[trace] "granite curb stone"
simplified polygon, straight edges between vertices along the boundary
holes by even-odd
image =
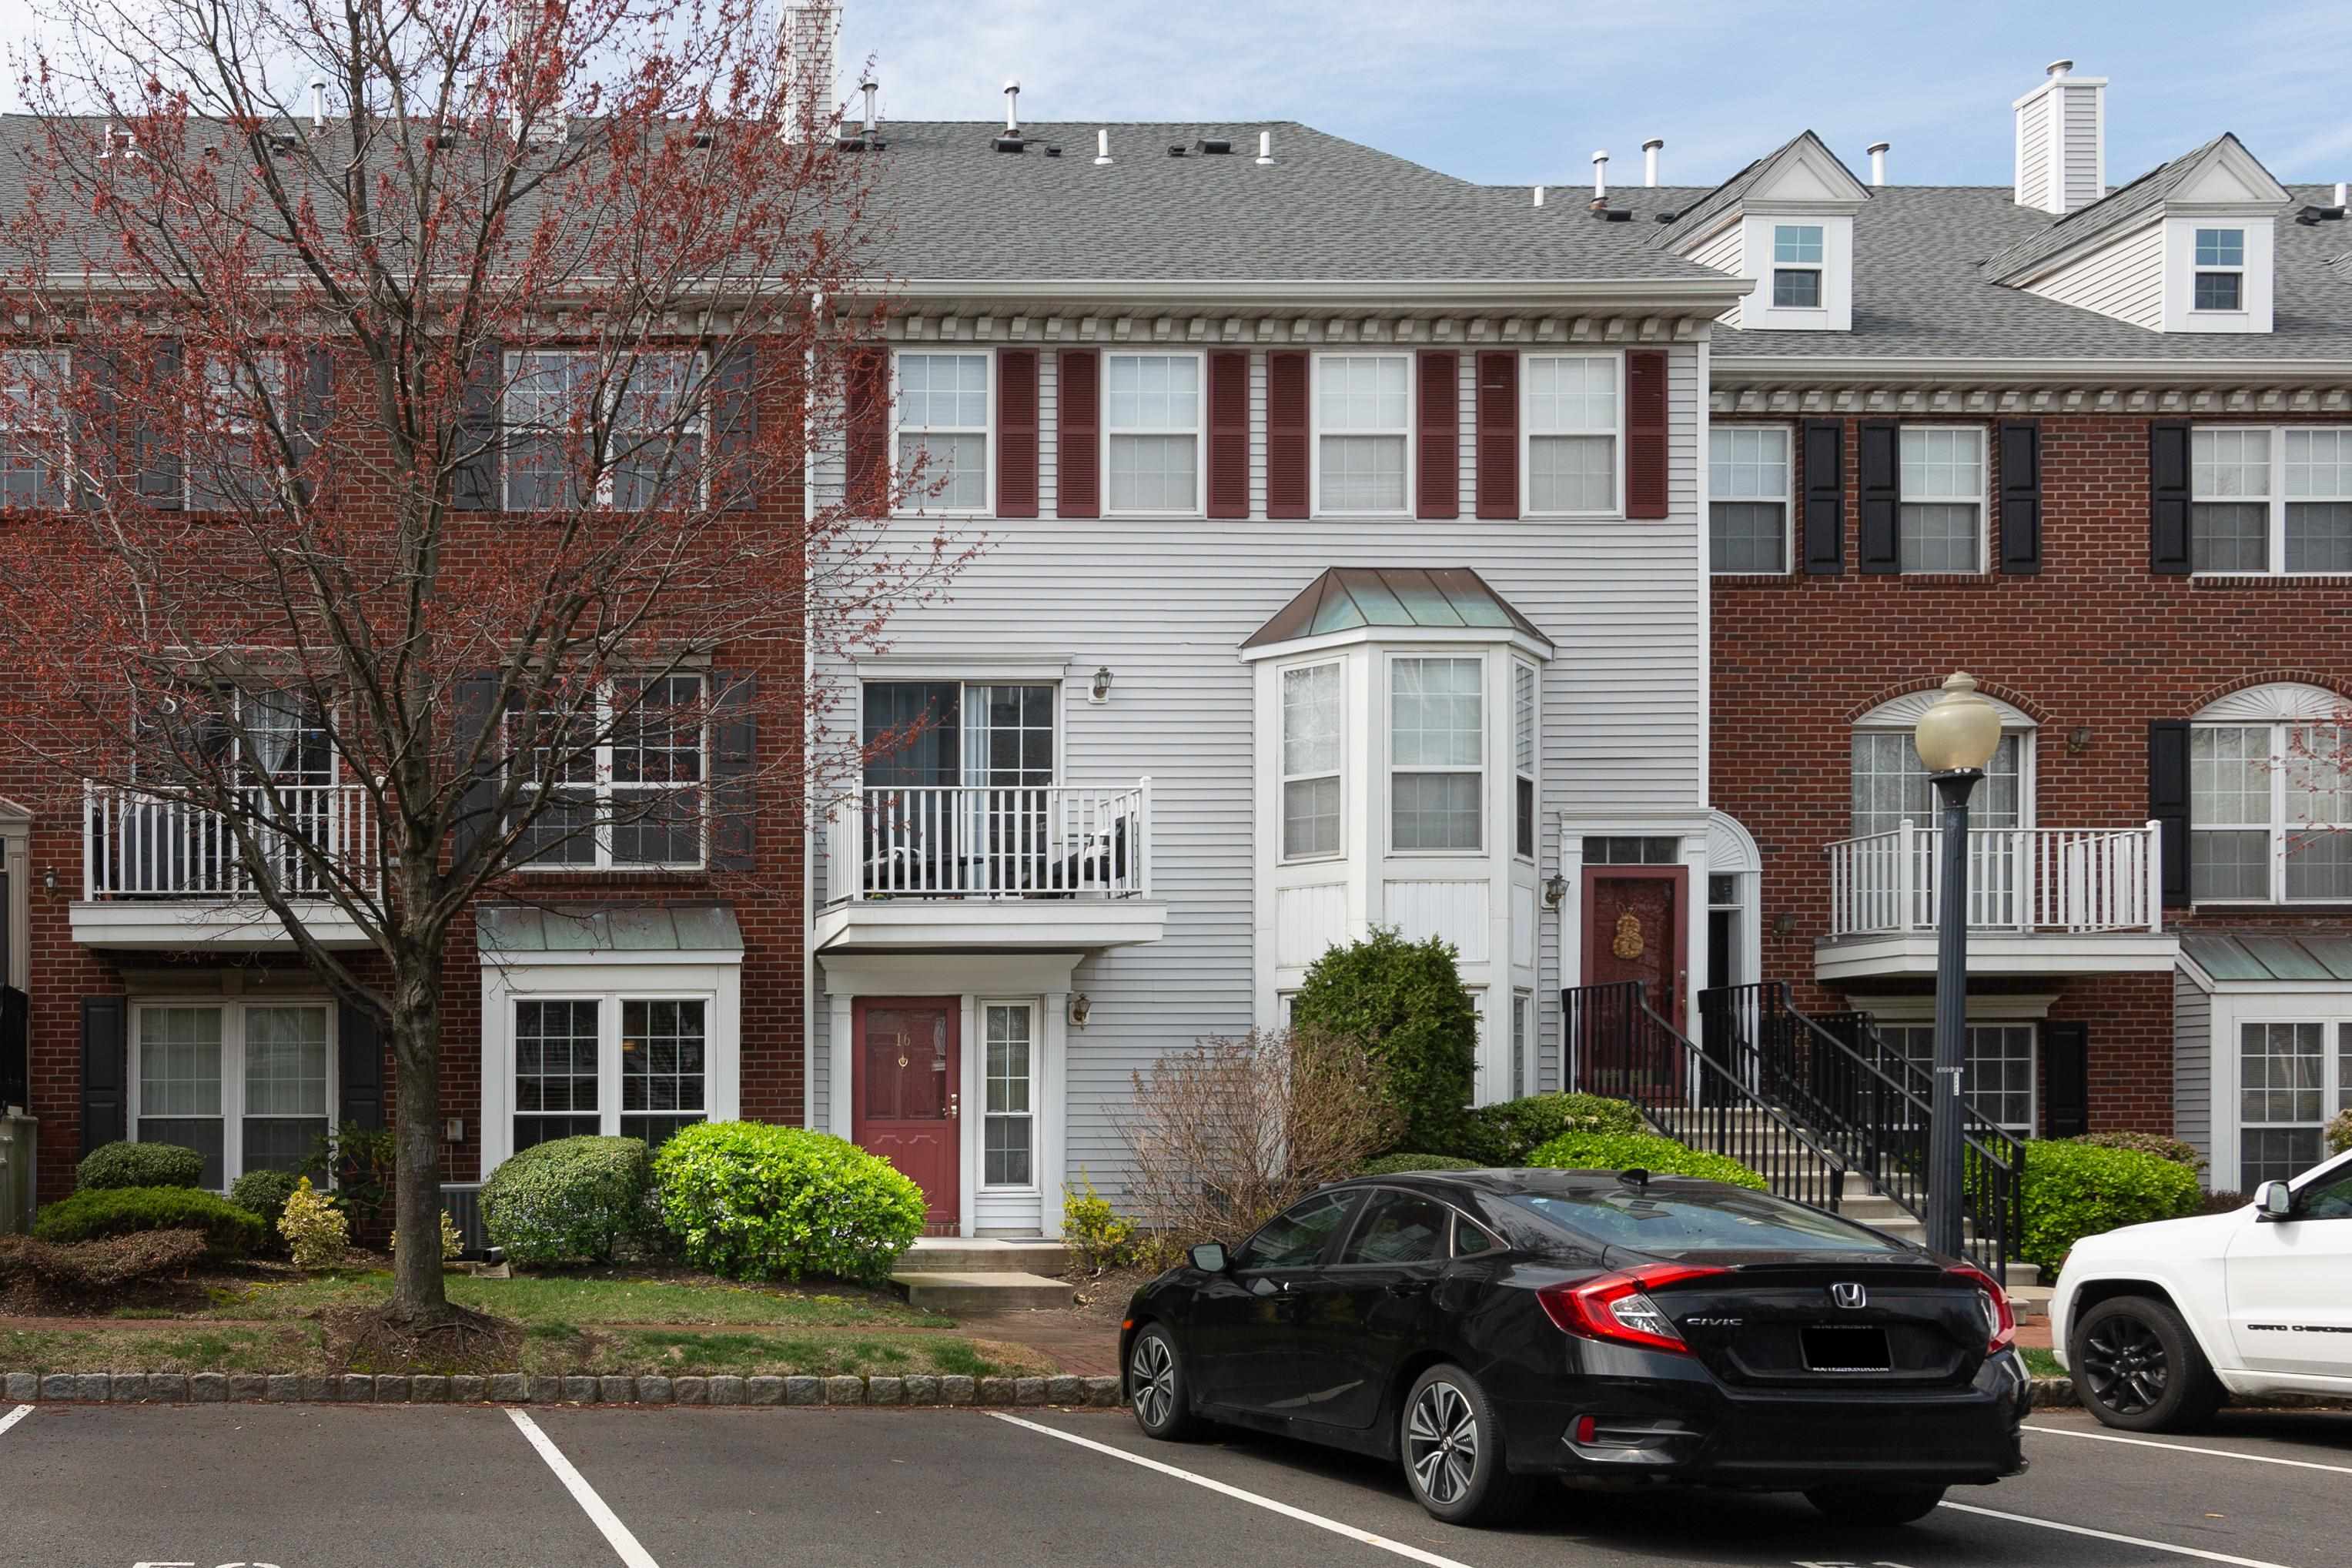
[[[745,1384],[746,1402],[753,1406],[776,1406],[784,1403],[787,1394],[786,1379],[778,1375],[761,1375],[749,1378]]]
[[[183,1403],[187,1397],[187,1378],[185,1374],[149,1374],[148,1378],[149,1396],[153,1399]]]
[[[520,1403],[528,1400],[530,1394],[530,1379],[520,1374],[491,1375],[488,1381],[488,1398],[497,1402]]]
[[[268,1393],[268,1379],[267,1375],[250,1374],[233,1374],[228,1375],[227,1397],[232,1402],[258,1402],[266,1398]]]
[[[533,1375],[526,1379],[529,1402],[535,1404],[556,1404],[563,1401],[562,1380],[560,1376]]]
[[[975,1403],[977,1398],[977,1385],[975,1379],[968,1375],[950,1375],[940,1378],[940,1396],[942,1403],[952,1406],[967,1406]]]
[[[566,1402],[580,1403],[595,1403],[600,1397],[599,1378],[588,1375],[568,1375],[562,1378],[562,1396]]]
[[[411,1402],[426,1403],[445,1403],[448,1398],[449,1378],[444,1375],[418,1375],[409,1378]]]
[[[374,1379],[373,1398],[380,1403],[406,1403],[411,1396],[411,1381],[408,1376],[398,1375],[380,1375]]]
[[[109,1385],[105,1397],[113,1402],[138,1402],[146,1399],[148,1392],[146,1374],[139,1373],[113,1373],[109,1375]]]
[[[301,1397],[302,1377],[294,1374],[273,1374],[267,1376],[267,1397],[273,1402],[287,1403],[299,1401]]]
[[[675,1379],[673,1386],[676,1403],[680,1406],[703,1406],[709,1404],[708,1379],[702,1376],[685,1376]]]
[[[453,1403],[471,1403],[484,1401],[488,1396],[488,1378],[479,1375],[454,1375],[449,1381],[449,1396]]]
[[[940,1378],[932,1375],[917,1375],[906,1377],[903,1381],[904,1403],[912,1406],[929,1406],[938,1403],[940,1397]]]
[[[40,1377],[35,1373],[8,1373],[5,1379],[5,1395],[9,1401],[21,1403],[37,1400],[39,1396]]]
[[[227,1379],[224,1375],[214,1373],[190,1374],[189,1384],[191,1399],[195,1402],[225,1402],[227,1396]]]
[[[808,1375],[794,1375],[784,1378],[784,1403],[794,1406],[812,1406],[820,1403],[822,1398],[822,1384],[820,1379]]]
[[[340,1397],[343,1402],[362,1403],[372,1402],[374,1396],[375,1380],[372,1375],[346,1374],[340,1379]]]
[[[82,1400],[102,1402],[110,1398],[110,1382],[109,1374],[77,1374],[76,1397]]]
[[[714,1406],[740,1406],[744,1404],[746,1396],[745,1381],[740,1375],[711,1375],[708,1380],[709,1402]]]
[[[639,1402],[646,1404],[667,1404],[672,1402],[674,1396],[672,1380],[667,1376],[649,1375],[635,1378],[636,1396]]]
[[[824,1378],[824,1402],[828,1405],[845,1406],[864,1404],[866,1400],[866,1386],[865,1378],[844,1375]]]
[[[1118,1377],[1069,1375],[977,1378],[962,1375],[781,1375],[685,1377],[614,1375],[434,1375],[122,1373],[0,1374],[0,1387],[9,1401],[168,1402],[532,1403],[837,1406],[1118,1406],[1123,1403]],[[2069,1379],[2036,1378],[2029,1385],[2028,1400],[2035,1407],[2078,1404]],[[2325,1404],[2328,1401],[2248,1401],[2252,1405]]]
[[[1057,1375],[1046,1379],[1046,1396],[1048,1403],[1059,1406],[1073,1406],[1086,1404],[1087,1396],[1084,1378],[1075,1375]]]
[[[875,1375],[866,1380],[866,1403],[877,1406],[897,1406],[902,1403],[904,1380],[896,1376]]]

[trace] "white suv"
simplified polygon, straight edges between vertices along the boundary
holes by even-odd
[[[2066,1258],[2053,1302],[2053,1343],[2085,1406],[2106,1426],[2142,1431],[2184,1429],[2209,1418],[2226,1396],[2287,1392],[2352,1395],[2352,1151],[2289,1181],[2265,1182],[2247,1207],[2231,1212],[2135,1226],[2085,1239]]]

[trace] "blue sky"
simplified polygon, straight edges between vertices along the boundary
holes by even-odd
[[[886,115],[924,119],[994,118],[1005,77],[1022,79],[1024,114],[1036,120],[1295,119],[1477,181],[1583,183],[1595,148],[1611,150],[1614,183],[1638,182],[1642,140],[1664,136],[1667,182],[1711,184],[1803,128],[1812,128],[1860,174],[1870,141],[1890,140],[1895,183],[2006,183],[2011,177],[2010,100],[2038,80],[2048,59],[2073,57],[2079,74],[2108,77],[2108,172],[2116,183],[2230,129],[2283,180],[2325,182],[2352,176],[2352,122],[2342,82],[2352,59],[2352,5],[2307,0],[2237,0],[2219,26],[2210,4],[1978,0],[1966,4],[1828,0],[1794,7],[1752,0],[1685,0],[1665,8],[1612,0],[845,0],[840,53],[845,91],[867,56],[875,57]],[[0,0],[0,36],[16,54],[35,27],[32,0]]]

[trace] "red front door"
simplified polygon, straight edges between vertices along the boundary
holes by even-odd
[[[952,1235],[960,1229],[960,1003],[957,998],[857,1000],[854,1007],[854,1143],[887,1159],[924,1192],[927,1233]]]
[[[1640,980],[1648,1008],[1683,1030],[1688,940],[1683,904],[1688,872],[1678,866],[1600,866],[1585,872],[1583,980],[1588,987]],[[1626,1057],[1629,1037],[1621,1030],[1626,1020],[1595,1019],[1580,1046],[1585,1056],[1585,1085],[1626,1097],[1679,1097],[1683,1090],[1680,1056],[1643,1048]]]

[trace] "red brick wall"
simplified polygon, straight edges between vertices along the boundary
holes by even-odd
[[[2150,720],[2185,718],[2226,691],[2274,680],[2301,680],[2352,694],[2352,580],[2158,578],[2149,571],[2147,417],[2074,413],[2042,417],[2043,529],[2040,576],[1862,576],[1856,571],[1855,421],[1846,420],[1845,575],[1713,579],[1712,802],[1747,825],[1762,853],[1763,977],[1796,981],[1801,1004],[1844,1005],[1811,983],[1815,941],[1829,930],[1826,844],[1849,835],[1851,722],[1883,701],[1963,670],[2037,720],[2036,821],[2051,827],[2135,826],[2147,820],[2147,737]],[[2092,1125],[2168,1131],[2171,1124],[2169,977],[2124,974],[2014,987],[2061,994],[2050,1015],[2089,1023]],[[2170,925],[2346,924],[2352,909],[2298,906],[2294,911],[2167,912]],[[1901,987],[1866,983],[1855,988],[1884,994]],[[1989,457],[1999,457],[1987,419]]]

